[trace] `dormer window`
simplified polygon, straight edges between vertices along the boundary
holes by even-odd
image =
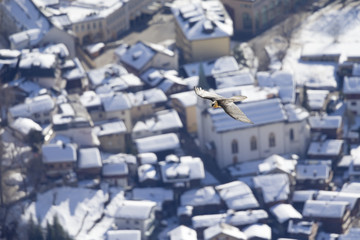
[[[207,20],[203,22],[203,32],[208,33],[212,33],[214,31],[214,27],[212,22],[209,20]]]
[[[137,60],[143,53],[143,51],[141,50],[137,50],[139,51],[135,51],[132,55],[133,60]]]

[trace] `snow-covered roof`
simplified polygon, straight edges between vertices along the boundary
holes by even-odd
[[[309,106],[311,110],[321,110],[324,106],[325,100],[327,97],[329,93],[329,91],[327,90],[308,90],[306,91],[307,97],[307,103]]]
[[[240,181],[234,181],[228,183],[216,186],[215,189],[218,191],[221,198],[226,204],[229,209],[240,210],[255,208],[259,207],[259,204],[248,185]]]
[[[353,56],[360,56],[360,52],[358,49],[358,43],[348,43],[338,42],[334,43],[334,42],[328,44],[314,42],[310,42],[305,44],[304,43],[302,50],[302,54],[301,52],[302,57],[307,57],[328,56],[336,56],[341,57],[339,56],[345,55],[342,57],[346,58],[348,56],[352,57]]]
[[[228,169],[229,172],[232,177],[252,176],[254,176],[258,174],[258,166],[265,160],[253,160],[255,161],[251,161],[241,162],[234,165],[229,166]]]
[[[211,205],[215,205],[215,204],[219,205],[221,204],[221,200],[218,194],[212,186],[208,186],[201,188],[197,189],[193,189],[186,191],[181,195],[180,200],[180,204],[184,206],[198,206]]]
[[[308,200],[313,200],[315,195],[318,191],[316,190],[295,190],[292,197],[292,201],[295,202],[304,202]]]
[[[123,162],[128,163],[126,164],[136,165],[137,163],[136,157],[134,155],[121,153],[116,154],[101,152],[101,156],[104,164],[109,163],[118,163]]]
[[[316,200],[331,201],[343,201],[348,202],[351,209],[355,209],[354,208],[359,201],[360,199],[360,193],[339,192],[333,191],[326,191],[320,190],[316,196]]]
[[[317,225],[313,222],[312,221],[290,220],[287,229],[288,233],[294,234],[303,234],[310,235],[313,231],[313,230],[316,226],[314,225]]]
[[[163,161],[159,162],[162,178],[165,183],[174,182],[205,179],[205,172],[203,163],[201,159],[197,157],[186,156],[182,156],[178,161]]]
[[[167,189],[159,187],[148,187],[146,188],[133,188],[132,191],[132,199],[135,200],[147,200],[152,201],[157,203],[157,210],[161,211],[163,210],[162,205],[165,202],[173,201],[174,199],[174,191],[171,189]]]
[[[190,240],[197,240],[197,235],[196,231],[184,225],[181,225],[177,227],[168,232],[167,235],[169,236],[170,240],[185,240],[183,239]]]
[[[115,218],[132,219],[144,220],[149,219],[150,215],[153,211],[156,206],[156,202],[151,201],[133,200],[125,200],[121,202],[120,202],[116,211],[112,213],[108,212],[109,215],[115,217]]]
[[[360,92],[360,76],[345,76],[344,78],[343,89],[343,93],[346,94],[359,94]]]
[[[137,157],[139,160],[140,164],[153,164],[157,163],[157,159],[158,161],[156,154],[154,153],[148,152],[150,153],[139,153],[137,156]]]
[[[342,117],[340,116],[336,116],[323,115],[319,116],[311,116],[308,118],[309,122],[311,128],[318,129],[337,129],[341,127],[342,121]]]
[[[255,187],[261,189],[265,204],[266,203],[270,203],[280,201],[288,200],[288,199],[290,192],[290,185],[288,175],[281,173],[280,174],[262,175],[254,177],[253,179]]]
[[[283,223],[291,219],[301,219],[302,217],[302,215],[290,204],[281,203],[276,205],[275,205],[270,208],[270,212],[274,215],[279,223]]]
[[[352,193],[359,193],[360,191],[360,182],[348,182],[350,183],[346,183],[342,186],[341,191],[341,192]]]
[[[331,172],[331,164],[324,164],[320,162],[316,164],[306,164],[298,163],[296,167],[296,179],[299,180],[315,180],[320,179],[325,180],[329,179]]]
[[[71,22],[72,23],[79,23],[97,19],[101,20],[109,16],[120,9],[124,5],[124,1],[120,0],[94,1],[88,0],[76,0],[70,2],[64,1],[60,1],[59,4],[50,5],[46,4],[46,10],[49,15],[53,15],[55,16],[60,14],[58,13],[66,14]],[[45,5],[41,1],[37,0],[37,4],[40,6]]]
[[[325,156],[323,155],[330,156],[339,156],[342,150],[344,141],[339,139],[327,139],[327,140],[320,142],[311,142],[307,152],[308,156],[309,155],[315,156],[318,155]]]
[[[279,98],[274,98],[261,101],[236,104],[255,124],[250,125],[246,123],[236,120],[230,117],[221,109],[209,109],[210,116],[212,121],[212,124],[216,132],[223,132],[238,129],[257,126],[261,125],[274,123],[286,121],[287,117]]]
[[[261,174],[265,174],[277,169],[281,170],[281,171],[286,173],[291,174],[295,171],[295,167],[297,163],[297,161],[292,159],[287,159],[279,155],[275,154],[274,154],[264,160],[263,162],[258,165],[258,172]]]
[[[102,163],[99,149],[95,147],[93,148],[83,148],[79,149],[78,160],[78,168],[81,169],[96,168],[100,168],[102,167]]]
[[[258,224],[253,224],[244,228],[243,231],[243,232],[247,237],[249,239],[265,239],[270,240],[272,236],[272,232],[270,226],[269,226],[266,224],[256,223]]]
[[[151,118],[146,119],[143,121],[139,121],[134,125],[133,129],[133,133],[142,132],[152,133],[150,134],[153,135],[158,132],[167,131],[174,129],[179,129],[183,127],[183,125],[177,112],[173,109],[168,109],[170,110],[163,110],[155,113],[155,116]]]
[[[218,214],[201,215],[192,217],[192,224],[195,229],[208,227],[213,226],[221,222],[224,222],[231,225],[236,226],[242,226],[250,224],[256,223],[261,220],[267,219],[268,215],[266,211],[262,209],[255,210],[239,211],[235,212],[230,210],[228,213]]]
[[[135,106],[139,106],[149,104],[163,103],[167,101],[167,97],[163,91],[157,88],[152,88],[146,90],[135,92],[137,93],[128,93],[129,98],[131,103],[133,107]]]
[[[84,68],[82,64],[81,63],[78,58],[74,58],[73,61],[75,65],[74,67],[68,70],[63,73],[62,77],[69,81],[74,80],[81,79],[86,77],[86,73]]]
[[[31,130],[40,131],[40,132],[42,131],[42,127],[31,119],[27,118],[22,118],[20,117],[10,124],[10,127],[15,130],[20,132],[21,134],[25,136],[30,133]]]
[[[101,104],[101,100],[100,96],[93,91],[84,91],[82,95],[80,97],[80,101],[83,106],[87,108],[89,107],[100,106]]]
[[[116,121],[112,121],[104,123],[101,124],[101,125],[94,127],[94,131],[97,135],[98,137],[103,136],[111,135],[113,134],[117,134],[126,133],[127,130],[123,120],[116,120]]]
[[[128,174],[129,170],[128,171],[128,166],[126,162],[107,162],[109,163],[104,163],[102,167],[102,175],[106,177],[119,176],[123,176]]]
[[[57,61],[56,55],[51,53],[30,52],[23,54],[22,55],[19,65],[19,69],[30,69],[34,67],[40,68],[43,69],[51,69],[55,68]]]
[[[43,162],[46,163],[70,162],[76,162],[77,158],[76,146],[77,145],[73,144],[53,143],[55,144],[46,144],[42,146],[42,152]]]
[[[360,234],[360,228],[356,227],[353,227],[351,228],[345,233],[339,235],[338,240],[357,240],[359,238]]]
[[[140,70],[150,62],[155,55],[155,51],[139,40],[138,42],[131,46],[123,52],[120,56],[120,61],[125,64],[136,70]]]
[[[63,43],[56,43],[54,44],[49,44],[43,47],[39,48],[39,51],[44,53],[53,54],[57,55],[57,56],[62,58],[64,59],[70,56],[69,50],[65,44]],[[76,57],[75,59],[77,59]],[[69,58],[68,60],[70,60]],[[73,63],[73,60],[72,61]]]
[[[46,17],[42,15],[39,9],[34,5],[33,1],[21,0],[15,0],[11,1],[2,2],[4,6],[11,15],[19,29],[23,29],[27,30],[31,29],[35,29],[37,28],[42,30],[40,31],[45,33],[49,30],[51,26],[49,22]]]
[[[95,88],[100,85],[107,84],[111,79],[120,77],[121,76],[128,73],[126,69],[121,65],[115,64],[108,64],[104,66],[99,68],[89,70],[87,73],[88,75],[89,82],[92,88]]]
[[[219,223],[217,224],[209,227],[204,230],[204,239],[212,239],[220,234],[222,234],[227,236],[232,237],[235,239],[247,239],[246,235],[242,232],[238,228],[225,223]]]
[[[349,203],[344,201],[329,201],[313,200],[309,200],[305,202],[305,203],[302,214],[304,217],[327,218],[342,218],[344,215],[349,206]]]
[[[360,64],[358,63],[354,63],[353,66],[352,75],[355,76],[360,76]]]
[[[195,106],[197,102],[197,96],[194,91],[187,91],[185,92],[184,92],[173,94],[169,97],[172,99],[176,99],[185,107]]]
[[[227,74],[223,74],[215,77],[215,81],[217,88],[218,89],[231,87],[238,86],[249,85],[253,85],[255,81],[254,77],[253,76],[250,72],[245,72],[238,71],[231,73]]]
[[[118,239],[125,240],[141,240],[141,231],[139,230],[108,230],[106,234],[106,239],[109,240],[120,240]]]
[[[160,176],[156,167],[154,166],[156,165],[148,164],[141,164],[137,169],[138,176],[139,182],[143,182],[147,180],[151,180],[155,181],[160,180]]]
[[[126,93],[110,93],[108,94],[100,94],[101,101],[105,111],[107,112],[116,111],[127,110],[131,108],[132,106],[131,101]]]
[[[182,1],[175,1],[172,6],[172,11],[176,21],[185,36],[189,40],[199,40],[212,38],[216,38],[229,37],[233,35],[233,24],[231,18],[227,14],[221,2],[216,0],[208,1]]]
[[[42,32],[42,29],[36,28],[32,29],[30,29],[12,34],[9,36],[9,40],[12,46],[17,49],[31,48],[36,45],[43,39],[44,35],[45,32]]]
[[[215,75],[221,77],[219,76],[224,76],[227,74],[238,73],[239,69],[239,65],[238,64],[233,56],[224,56],[214,60],[206,61],[202,62],[188,63],[182,66],[183,69],[187,77],[197,77],[199,76],[199,72],[200,64],[202,64],[205,77],[209,77]]]
[[[174,150],[179,148],[180,146],[180,142],[178,136],[174,133],[166,133],[168,134],[163,134],[155,136],[148,137],[137,139],[135,141],[136,146],[139,153],[154,152],[159,152],[167,150]]]

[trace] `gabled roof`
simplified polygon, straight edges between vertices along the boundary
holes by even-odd
[[[304,164],[298,163],[296,167],[296,179],[299,180],[315,180],[320,179],[325,180],[329,179],[331,172],[331,165],[319,163],[317,164]]]
[[[169,97],[172,99],[177,99],[184,107],[195,106],[197,102],[197,97],[194,91],[192,90],[190,91],[189,91],[173,94]]]
[[[155,136],[148,137],[137,139],[135,141],[136,146],[139,153],[152,152],[159,152],[169,150],[174,150],[179,148],[180,146],[180,142],[178,136],[174,133],[166,133],[168,134],[163,134]]]
[[[288,204],[280,203],[270,208],[270,212],[274,215],[279,223],[283,223],[291,219],[301,219],[302,217],[302,215],[290,204]]]
[[[111,79],[116,78],[128,73],[126,69],[121,65],[115,64],[108,64],[103,67],[94,69],[93,69],[87,72],[89,81],[92,88],[96,88],[98,86],[103,84],[107,84]]]
[[[349,203],[344,201],[329,201],[313,200],[309,200],[305,202],[305,203],[302,214],[304,217],[327,218],[342,218],[349,206]]]
[[[290,192],[290,184],[289,180],[288,175],[281,173],[282,174],[260,175],[253,178],[255,188],[259,188],[261,189],[263,198],[265,203],[269,203],[288,200],[288,199]]]
[[[52,111],[55,107],[56,106],[54,101],[51,97],[50,95],[46,94],[45,95],[35,96],[37,97],[27,99],[25,102],[14,106],[9,109],[9,111],[13,117],[32,117],[33,114],[38,113],[44,112],[48,112]]]
[[[199,40],[204,39],[225,37],[229,37],[233,35],[233,25],[232,21],[226,12],[224,7],[220,1],[212,0],[214,1],[176,1],[172,6],[172,11],[176,21],[185,36],[189,40]]]
[[[266,224],[258,223],[245,227],[243,230],[244,234],[246,235],[248,239],[271,239],[272,233],[271,227]]]
[[[196,189],[192,189],[184,192],[180,197],[180,201],[181,205],[186,206],[198,206],[211,205],[215,205],[215,204],[219,205],[221,204],[221,200],[218,194],[212,186],[207,186],[202,188]]]
[[[160,180],[160,176],[158,172],[158,169],[154,166],[156,165],[148,164],[143,164],[139,166],[138,165],[137,171],[139,182],[143,182],[147,180],[151,180],[156,181]]]
[[[106,177],[115,177],[120,175],[123,176],[128,174],[128,166],[126,162],[107,162],[109,163],[105,163],[102,167],[102,175]]]
[[[228,183],[216,186],[215,189],[218,191],[221,198],[226,204],[229,209],[240,210],[255,208],[259,207],[259,204],[248,185],[240,181],[234,181]]]
[[[108,112],[114,111],[125,110],[130,109],[132,106],[131,102],[127,94],[123,93],[112,93],[108,94],[101,94],[100,97],[105,111]]]
[[[343,145],[344,141],[343,140],[335,139],[328,139],[322,142],[311,142],[307,152],[308,155],[317,156],[315,155],[338,156],[341,152]]]
[[[197,240],[197,235],[196,231],[184,225],[181,225],[177,227],[170,231],[169,231],[167,235],[169,236],[170,240],[185,240],[183,239],[190,240]]]
[[[342,121],[342,117],[340,116],[330,116],[326,115],[324,116],[310,116],[308,120],[311,128],[320,129],[337,129],[341,127]]]
[[[228,236],[235,240],[243,240],[247,239],[246,235],[242,232],[239,229],[239,228],[233,226],[225,223],[220,223],[213,226],[209,227],[204,230],[204,238],[207,239],[205,240],[212,239],[220,234]]]
[[[123,120],[117,120],[115,121],[111,121],[103,123],[98,126],[94,127],[94,131],[98,137],[103,136],[115,134],[118,134],[125,133],[127,130]]]
[[[149,187],[145,188],[133,188],[132,193],[132,199],[135,200],[147,200],[152,201],[157,203],[157,208],[159,211],[166,210],[162,208],[164,202],[169,202],[174,201],[174,191],[171,189],[167,189],[160,187]]]
[[[110,230],[106,232],[106,239],[109,240],[120,240],[118,239],[125,240],[141,240],[141,231],[139,230]]]
[[[30,133],[31,130],[40,131],[40,132],[42,131],[42,127],[31,119],[27,118],[22,118],[20,117],[10,124],[10,127],[15,130],[18,131],[25,136]]]
[[[153,211],[153,210],[156,206],[156,202],[150,201],[125,200],[121,201],[117,208],[115,212],[108,212],[109,215],[116,218],[127,219],[131,219],[144,220],[149,219],[150,215]]]

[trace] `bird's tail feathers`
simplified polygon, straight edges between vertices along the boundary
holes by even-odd
[[[242,96],[238,95],[240,96],[234,96],[228,99],[229,100],[233,101],[231,102],[236,102],[245,100],[247,97],[246,96]]]

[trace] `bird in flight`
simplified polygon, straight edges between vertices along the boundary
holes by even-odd
[[[211,106],[214,108],[223,108],[226,113],[233,118],[240,121],[253,124],[253,122],[236,106],[234,102],[242,101],[243,100],[247,98],[246,96],[235,96],[228,98],[219,95],[215,93],[204,90],[202,88],[196,87],[195,86],[194,90],[197,95],[203,98],[211,100]]]

